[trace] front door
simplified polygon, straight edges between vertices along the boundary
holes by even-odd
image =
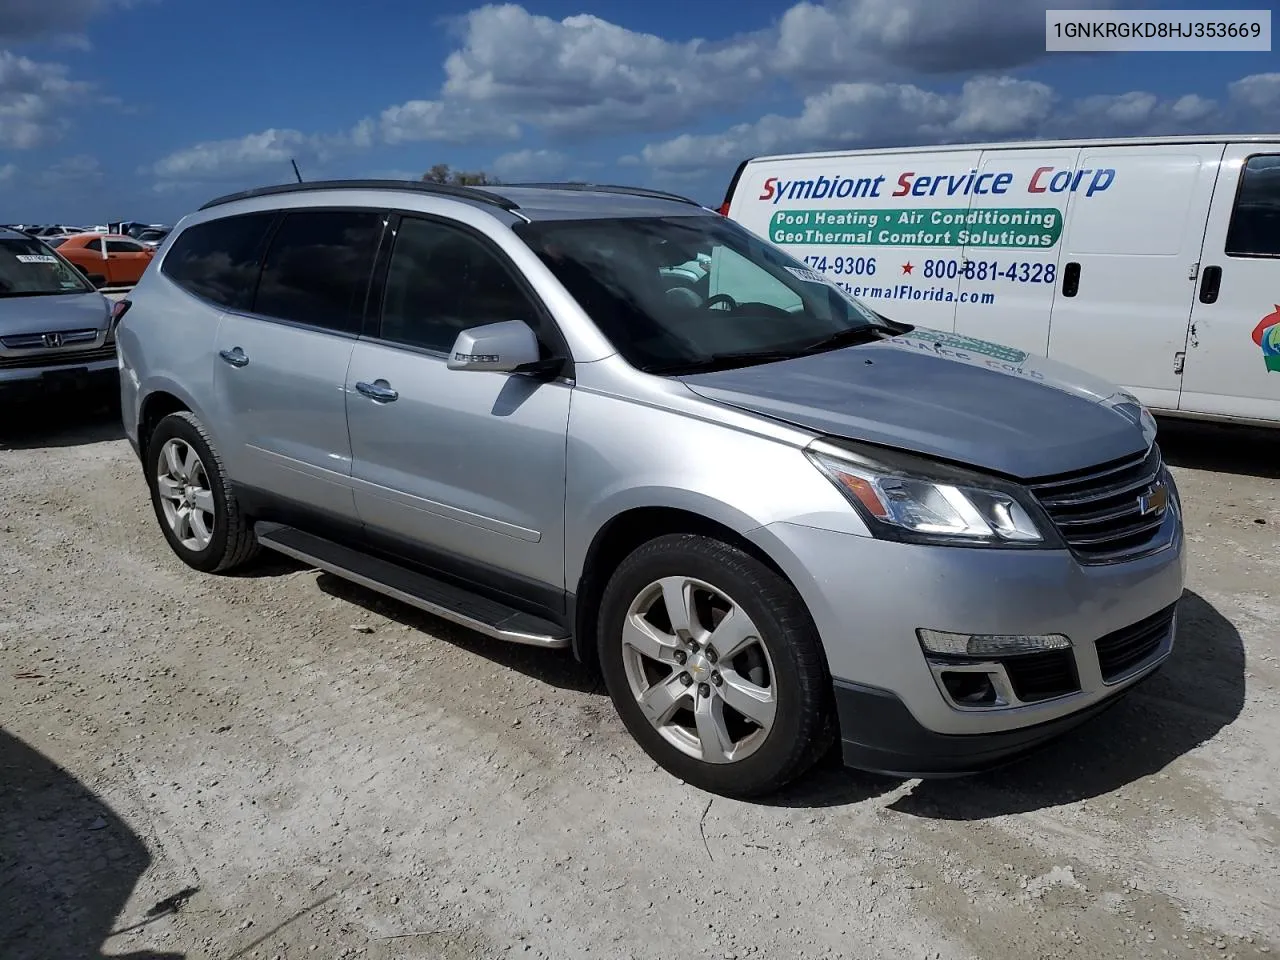
[[[1174,144],[1168,145],[1082,148],[1077,164],[1083,170],[1093,170],[1082,183],[1108,183],[1103,190],[1077,192],[1068,209],[1049,338],[1049,355],[1130,390],[1147,405],[1160,410],[1175,410],[1182,385],[1181,355],[1185,345],[1195,287],[1194,274],[1223,147],[1219,144]]]
[[[493,588],[559,603],[564,591],[563,547],[566,481],[566,435],[572,389],[569,383],[503,373],[448,370],[447,356],[459,331],[482,324],[517,319],[529,322],[545,341],[551,334],[550,322],[496,247],[460,224],[406,215],[395,230],[376,337],[356,344],[346,386],[355,498],[359,515],[372,534],[391,539],[431,563],[471,570],[473,577],[494,573]]]
[[[112,285],[135,285],[151,261],[151,255],[145,246],[133,240],[117,239],[106,239],[107,263],[107,275]]]
[[[216,390],[233,465],[230,471],[238,482],[311,510],[349,520],[356,519],[350,482],[351,448],[347,434],[345,388],[348,367],[361,324],[377,246],[385,218],[382,212],[363,210],[301,210],[286,213],[271,240],[251,308],[247,313],[227,312],[219,323],[214,361]]]
[[[1097,171],[1076,169],[1078,149],[985,152],[975,180],[971,204],[962,227],[965,241],[960,259],[951,256],[923,262],[924,275],[959,275],[960,282],[956,305],[955,332],[1041,355],[1047,354],[1051,313],[1060,265],[1061,239],[1068,207],[1096,187]]]
[[[1280,143],[1231,145],[1227,151],[1208,222],[1186,355],[1186,367],[1180,407],[1183,411],[1280,422]]]

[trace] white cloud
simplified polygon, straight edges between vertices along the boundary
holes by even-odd
[[[838,0],[821,5],[805,1],[788,8],[779,21],[774,59],[778,73],[791,79],[829,82],[897,78],[907,74],[986,71],[1023,65],[1044,56],[1045,11],[1063,6],[1056,0]],[[1110,0],[1072,0],[1071,9],[1095,9],[1118,6]]]
[[[1231,83],[1225,104],[1194,93],[1168,98],[1142,91],[1092,96],[1067,103],[1046,84],[1008,77],[977,77],[966,82],[958,94],[934,92],[912,84],[839,83],[805,99],[801,112],[791,116],[769,114],[755,122],[737,125],[716,134],[684,135],[644,147],[639,158],[657,171],[684,172],[729,167],[752,155],[852,147],[1052,137],[1167,135],[1200,131],[1212,118],[1215,131],[1260,129],[1280,117],[1280,74],[1259,74]]]
[[[524,180],[528,181],[547,180],[564,176],[572,161],[566,154],[546,149],[526,149],[505,154],[495,159],[492,165],[493,173],[502,180],[511,181]]]
[[[376,128],[387,143],[394,144],[405,142],[430,141],[461,143],[490,140],[515,139],[520,136],[520,127],[513,121],[500,118],[486,111],[437,100],[415,100],[385,109],[380,116]],[[366,119],[356,126],[362,142],[374,132],[372,121]]]
[[[14,163],[9,163],[4,165],[0,165],[0,185],[10,182],[15,178],[18,172],[18,167]]]
[[[38,173],[33,179],[37,187],[45,190],[68,189],[96,184],[104,178],[98,158],[88,155],[82,154],[65,158],[56,162]]]
[[[712,108],[740,103],[767,79],[768,42],[763,35],[742,35],[717,44],[700,39],[676,43],[654,35],[636,32],[586,13],[559,20],[531,13],[516,4],[484,6],[466,15],[464,45],[446,59],[442,100],[483,106],[493,113],[557,132],[600,132],[630,129],[638,123],[647,129],[672,128]]]
[[[35,61],[0,49],[0,147],[12,149],[30,149],[58,139],[70,125],[60,112],[91,90],[91,84],[70,80],[68,68],[60,64]]]

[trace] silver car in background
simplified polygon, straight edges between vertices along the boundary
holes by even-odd
[[[1158,667],[1170,655],[1185,574],[1181,507],[1149,414],[1131,397],[1074,370],[999,345],[896,323],[873,312],[771,244],[688,199],[632,188],[553,184],[473,188],[370,180],[269,187],[213,201],[178,224],[159,261],[124,303],[118,332],[124,427],[141,460],[161,531],[183,562],[206,572],[236,569],[265,546],[501,640],[569,650],[600,669],[622,722],[645,750],[670,773],[711,791],[747,797],[780,789],[838,741],[847,765],[894,775],[968,774],[1012,758],[1094,715]]]
[[[6,404],[5,412],[12,416],[17,401],[44,400],[69,389],[116,389],[117,363],[112,322],[113,306],[77,268],[40,240],[17,231],[0,227],[0,403]]]

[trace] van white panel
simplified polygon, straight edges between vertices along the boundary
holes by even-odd
[[[943,265],[946,270],[959,269],[961,280],[956,316],[956,332],[1044,355],[1048,348],[1051,311],[1057,285],[1062,234],[1069,204],[1092,191],[1096,197],[1109,188],[1104,179],[1095,180],[1095,171],[1077,168],[1078,150],[1045,151],[994,151],[984,154],[981,170],[989,175],[993,184],[1008,184],[1005,192],[976,194],[971,204],[968,239],[958,263],[949,257]],[[926,265],[927,273],[936,273],[939,262]]]
[[[1148,404],[1159,409],[1176,410],[1182,383],[1179,358],[1185,347],[1195,287],[1193,271],[1198,260],[1223,144],[1180,144],[1165,146],[1100,147],[1081,150],[1078,168],[1114,171],[1110,186],[1091,197],[1078,195],[1068,209],[1057,288],[1052,310],[1048,355],[1081,368],[1127,388]],[[1063,287],[1073,263],[1079,266],[1078,291],[1071,297]]]
[[[922,264],[928,260],[959,259],[963,244],[960,228],[943,222],[967,214],[981,153],[975,149],[921,154],[887,154],[837,158],[805,157],[746,166],[729,209],[731,217],[759,235],[771,240],[876,310],[892,319],[953,331],[960,274],[925,277]]]
[[[1227,148],[1209,216],[1202,257],[1201,280],[1193,308],[1180,409],[1184,412],[1259,421],[1280,422],[1280,142],[1239,144]],[[1210,268],[1221,269],[1215,298],[1205,288],[1206,277],[1211,285],[1215,274]]]

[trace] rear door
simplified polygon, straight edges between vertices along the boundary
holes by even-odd
[[[341,519],[355,520],[355,508],[350,485],[351,449],[347,431],[345,391],[348,365],[360,331],[376,252],[386,217],[383,211],[343,208],[285,211],[269,242],[250,311],[228,311],[219,324],[214,362],[216,391],[233,445],[239,445],[239,481],[259,491]]]
[[[1179,406],[1183,411],[1280,422],[1280,142],[1273,143],[1232,145],[1227,148],[1209,216],[1187,349],[1183,391]]]
[[[963,245],[959,223],[967,215],[981,153],[978,149],[913,153],[810,157],[749,165],[741,177],[729,215],[760,236],[766,237],[884,315],[896,320],[953,331],[961,271],[945,265],[959,261]]]
[[[1181,370],[1195,288],[1194,276],[1223,147],[1222,143],[1082,148],[1078,161],[1080,169],[1111,172],[1111,183],[1091,196],[1078,192],[1068,209],[1050,328],[1048,355],[1127,388],[1151,408],[1176,410],[1182,385]]]
[[[960,279],[955,322],[955,332],[1044,356],[1048,350],[1050,319],[1060,262],[1062,232],[1069,206],[1106,189],[1107,172],[1077,168],[1078,147],[1043,150],[1005,150],[985,152],[975,180],[972,202],[965,222],[959,228],[965,232],[962,254],[925,262],[926,276],[959,274]]]

